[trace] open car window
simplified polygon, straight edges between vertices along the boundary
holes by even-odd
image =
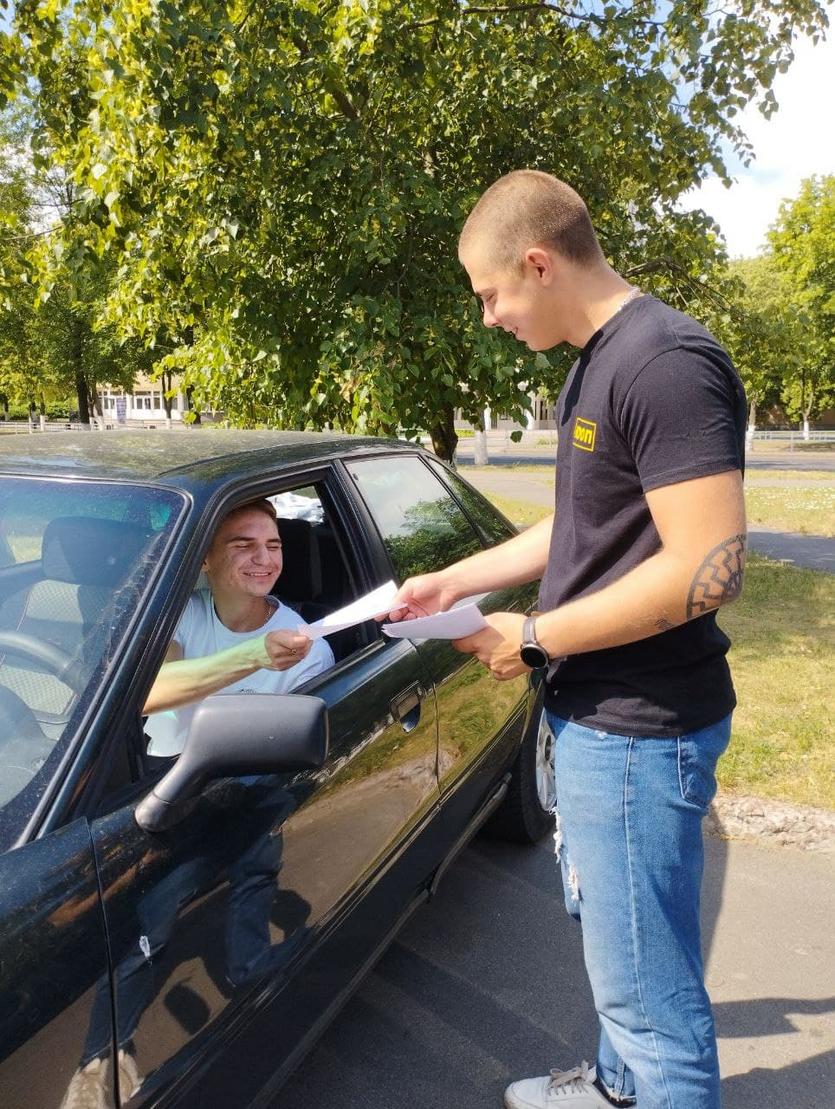
[[[266,497],[276,510],[278,531],[282,541],[281,573],[268,592],[278,604],[279,624],[291,628],[313,623],[355,599],[361,593],[350,546],[342,540],[340,526],[324,481],[286,489]],[[315,642],[308,658],[280,674],[264,669],[230,682],[217,693],[296,692],[381,634],[375,622],[350,628]],[[201,573],[184,607],[175,637],[186,659],[204,658],[233,644],[263,634],[263,629],[234,634],[221,623],[213,602],[208,576]],[[173,758],[182,750],[195,710],[204,698],[188,704],[152,713],[145,718],[146,754],[152,757]],[[242,698],[241,712],[246,713],[246,698]]]
[[[0,835],[24,821],[42,795],[53,769],[90,703],[106,679],[109,663],[150,582],[160,551],[186,503],[178,494],[156,488],[105,482],[4,478],[0,491],[0,685]]]

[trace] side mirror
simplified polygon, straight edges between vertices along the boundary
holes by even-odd
[[[328,753],[328,719],[326,704],[319,698],[301,695],[255,694],[227,694],[208,697],[196,710],[183,751],[176,763],[137,807],[134,819],[147,832],[163,831],[183,818],[182,802],[197,796],[208,780],[220,777],[312,769],[323,766]]]

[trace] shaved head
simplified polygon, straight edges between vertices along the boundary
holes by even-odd
[[[519,268],[529,247],[546,247],[577,265],[592,266],[605,261],[585,203],[572,188],[552,175],[537,170],[518,170],[503,176],[485,191],[467,218],[459,239],[459,258],[477,243],[500,269]]]

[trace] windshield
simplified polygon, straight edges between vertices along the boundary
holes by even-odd
[[[131,616],[135,614],[167,536],[184,507],[184,498],[162,489],[113,483],[4,477],[0,481],[0,835],[33,809],[54,768],[106,673],[107,666]]]

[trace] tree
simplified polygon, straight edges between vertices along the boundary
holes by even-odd
[[[116,275],[104,312],[120,333],[147,342],[164,333],[173,345],[162,366],[182,373],[188,389],[238,422],[415,433],[426,428],[442,457],[454,453],[453,409],[477,423],[485,407],[521,419],[527,390],[556,391],[566,359],[522,357],[511,339],[484,331],[454,254],[457,234],[467,210],[496,175],[522,165],[549,169],[573,183],[586,198],[612,263],[680,306],[709,311],[702,298],[722,254],[715,228],[703,213],[677,213],[675,199],[712,168],[724,176],[723,140],[747,158],[750,151],[732,117],[754,98],[767,114],[775,108],[770,82],[791,61],[793,35],[820,31],[827,19],[815,0],[751,0],[740,13],[717,10],[703,0],[606,4],[602,9],[578,3],[462,4],[454,0],[184,0],[147,6],[138,0],[57,0],[48,6],[21,2],[5,53],[36,88],[44,149],[81,187],[83,236],[41,269],[84,263],[84,251],[115,259]]]
[[[790,284],[769,255],[739,260],[730,263],[726,303],[712,314],[709,325],[726,347],[744,383],[749,405],[748,431],[747,435],[749,446],[756,428],[757,410],[767,402],[778,400],[783,381],[794,372],[803,355],[804,337],[799,327]]]
[[[135,340],[119,342],[112,327],[101,326],[101,305],[112,279],[113,263],[82,252],[84,264],[52,269],[49,286],[39,292],[35,284],[38,255],[54,250],[47,241],[53,236],[60,252],[72,245],[72,230],[77,191],[71,180],[55,167],[39,173],[33,165],[30,146],[33,130],[32,114],[24,106],[0,116],[0,149],[3,153],[3,168],[0,172],[0,384],[6,395],[44,411],[46,399],[63,399],[75,393],[80,423],[89,426],[91,409],[98,404],[97,387],[102,381],[130,387],[135,373],[153,362]]]
[[[783,201],[777,221],[768,234],[775,265],[784,276],[792,291],[797,323],[803,337],[803,354],[784,386],[783,399],[789,413],[801,418],[805,438],[809,439],[809,419],[830,405],[835,397],[835,175],[805,179],[797,199]]]

